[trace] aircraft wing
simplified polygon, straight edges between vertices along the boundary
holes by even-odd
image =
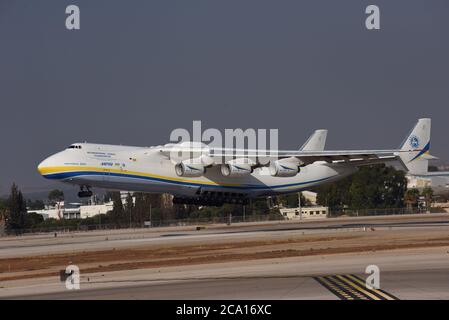
[[[353,163],[358,165],[369,164],[394,160],[398,160],[398,150],[361,150],[329,151],[330,150],[322,151],[282,150],[277,151],[261,150],[243,150],[221,149],[219,150],[211,150],[210,156],[214,157],[227,157],[241,158],[250,157],[269,158],[275,160],[289,158],[296,158],[304,165],[306,165],[318,161],[324,161],[330,163],[338,163],[342,162],[349,163]]]
[[[396,149],[386,150],[358,150],[330,151],[332,150],[320,151],[288,150],[268,150],[246,149],[218,148],[203,146],[190,146],[168,145],[160,148],[161,153],[171,158],[171,155],[177,155],[181,152],[188,155],[187,158],[194,158],[203,155],[211,159],[213,163],[218,164],[223,163],[223,159],[232,159],[247,158],[256,159],[255,163],[260,163],[259,159],[264,159],[264,163],[268,161],[289,158],[295,158],[299,161],[301,165],[306,165],[318,161],[324,161],[330,163],[351,163],[355,165],[364,165],[378,163],[382,163],[399,160],[401,162],[398,155],[401,151]]]

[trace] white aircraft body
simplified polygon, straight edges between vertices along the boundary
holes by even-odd
[[[191,203],[209,205],[220,205],[226,202],[235,203],[246,203],[248,199],[285,193],[296,192],[340,179],[354,173],[361,166],[380,163],[398,166],[406,171],[414,170],[414,162],[427,153],[430,145],[431,119],[420,119],[399,149],[329,151],[324,149],[327,130],[317,130],[299,150],[287,151],[253,150],[215,148],[192,142],[151,147],[137,147],[84,143],[74,143],[65,150],[49,157],[39,164],[38,171],[46,178],[81,186],[80,197],[87,197],[91,195],[90,187],[143,192],[166,193],[174,194],[174,203]]]

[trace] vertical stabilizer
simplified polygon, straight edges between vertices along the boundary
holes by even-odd
[[[319,129],[314,132],[303,145],[300,149],[302,151],[323,151],[325,147],[326,140],[327,134],[327,130],[323,129]]]
[[[417,123],[414,127],[401,146],[399,155],[411,174],[417,175],[426,174],[428,170],[428,159],[426,156],[430,148],[431,119],[428,118],[418,119]]]

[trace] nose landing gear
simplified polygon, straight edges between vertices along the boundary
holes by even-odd
[[[94,194],[93,193],[88,186],[80,186],[80,191],[78,193],[78,197],[81,198],[85,198],[90,197]],[[85,189],[86,187],[86,191]]]

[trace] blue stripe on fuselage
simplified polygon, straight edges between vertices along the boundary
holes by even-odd
[[[422,155],[426,152],[429,151],[430,147],[430,140],[419,153],[413,158],[408,162],[411,162],[416,159]]]
[[[59,180],[76,177],[87,176],[112,176],[146,180],[163,182],[173,184],[194,186],[203,187],[223,188],[247,190],[256,189],[258,190],[279,188],[297,186],[303,185],[311,183],[319,182],[327,180],[334,176],[331,176],[324,178],[303,182],[289,184],[270,186],[245,185],[241,186],[212,185],[206,184],[179,181],[159,178],[154,177],[150,177],[128,174],[105,172],[83,171],[75,171],[73,172],[67,172],[52,174],[45,175],[45,178]]]

